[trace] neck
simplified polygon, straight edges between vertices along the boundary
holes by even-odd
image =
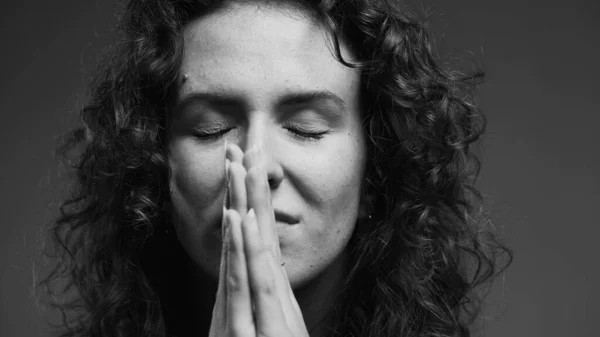
[[[342,289],[345,279],[348,260],[347,252],[345,250],[341,255],[337,257],[325,271],[306,284],[301,287],[294,289],[294,294],[302,312],[305,323],[311,337],[321,337],[325,336],[332,321],[331,316],[336,294]]]

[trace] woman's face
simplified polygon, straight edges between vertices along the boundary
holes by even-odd
[[[277,223],[281,252],[293,288],[301,286],[331,266],[341,255],[353,231],[357,216],[365,156],[365,148],[359,113],[359,73],[340,64],[331,53],[323,30],[307,19],[273,8],[259,8],[248,4],[235,6],[190,22],[184,29],[184,55],[180,71],[182,83],[179,93],[177,108],[172,111],[168,145],[171,174],[170,187],[173,206],[173,220],[183,247],[195,263],[216,280],[218,278],[221,238],[220,226],[225,189],[224,162],[224,142],[237,143],[244,152],[262,141],[270,185],[273,209],[290,215],[289,220],[282,216]],[[344,48],[344,58],[351,59]]]

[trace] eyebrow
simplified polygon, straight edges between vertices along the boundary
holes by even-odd
[[[288,106],[307,105],[318,103],[332,102],[341,112],[346,112],[346,103],[342,98],[330,91],[326,90],[318,90],[316,91],[311,91],[289,92],[278,98],[276,105],[278,107]],[[199,100],[215,105],[244,106],[243,100],[240,96],[217,92],[194,92],[184,96],[176,105],[178,110],[184,107],[191,102]]]
[[[322,91],[294,92],[286,94],[278,100],[278,106],[291,105],[307,105],[312,103],[325,102],[329,101],[333,103],[339,110],[344,111],[346,110],[346,105],[343,99],[337,95],[329,91],[326,90]]]

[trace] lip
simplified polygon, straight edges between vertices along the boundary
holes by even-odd
[[[296,224],[299,222],[299,217],[294,215],[292,215],[283,211],[279,210],[276,209],[274,212],[276,221],[286,223],[291,225]]]
[[[276,222],[283,223],[289,225],[294,225],[300,222],[300,217],[298,216],[292,215],[283,211],[279,210],[275,210],[274,213]],[[220,232],[223,223],[219,222],[217,227],[214,229],[218,229],[220,234]]]

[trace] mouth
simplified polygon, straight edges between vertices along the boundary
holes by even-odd
[[[274,210],[275,215],[275,219],[277,222],[281,222],[286,223],[292,225],[296,224],[300,221],[298,216],[291,215],[282,211],[278,210]]]
[[[275,218],[276,223],[281,223],[287,225],[294,225],[299,223],[300,221],[300,217],[295,215],[290,214],[279,210],[275,210],[274,212]],[[219,222],[217,227],[215,229],[221,230],[222,226],[222,222]]]

